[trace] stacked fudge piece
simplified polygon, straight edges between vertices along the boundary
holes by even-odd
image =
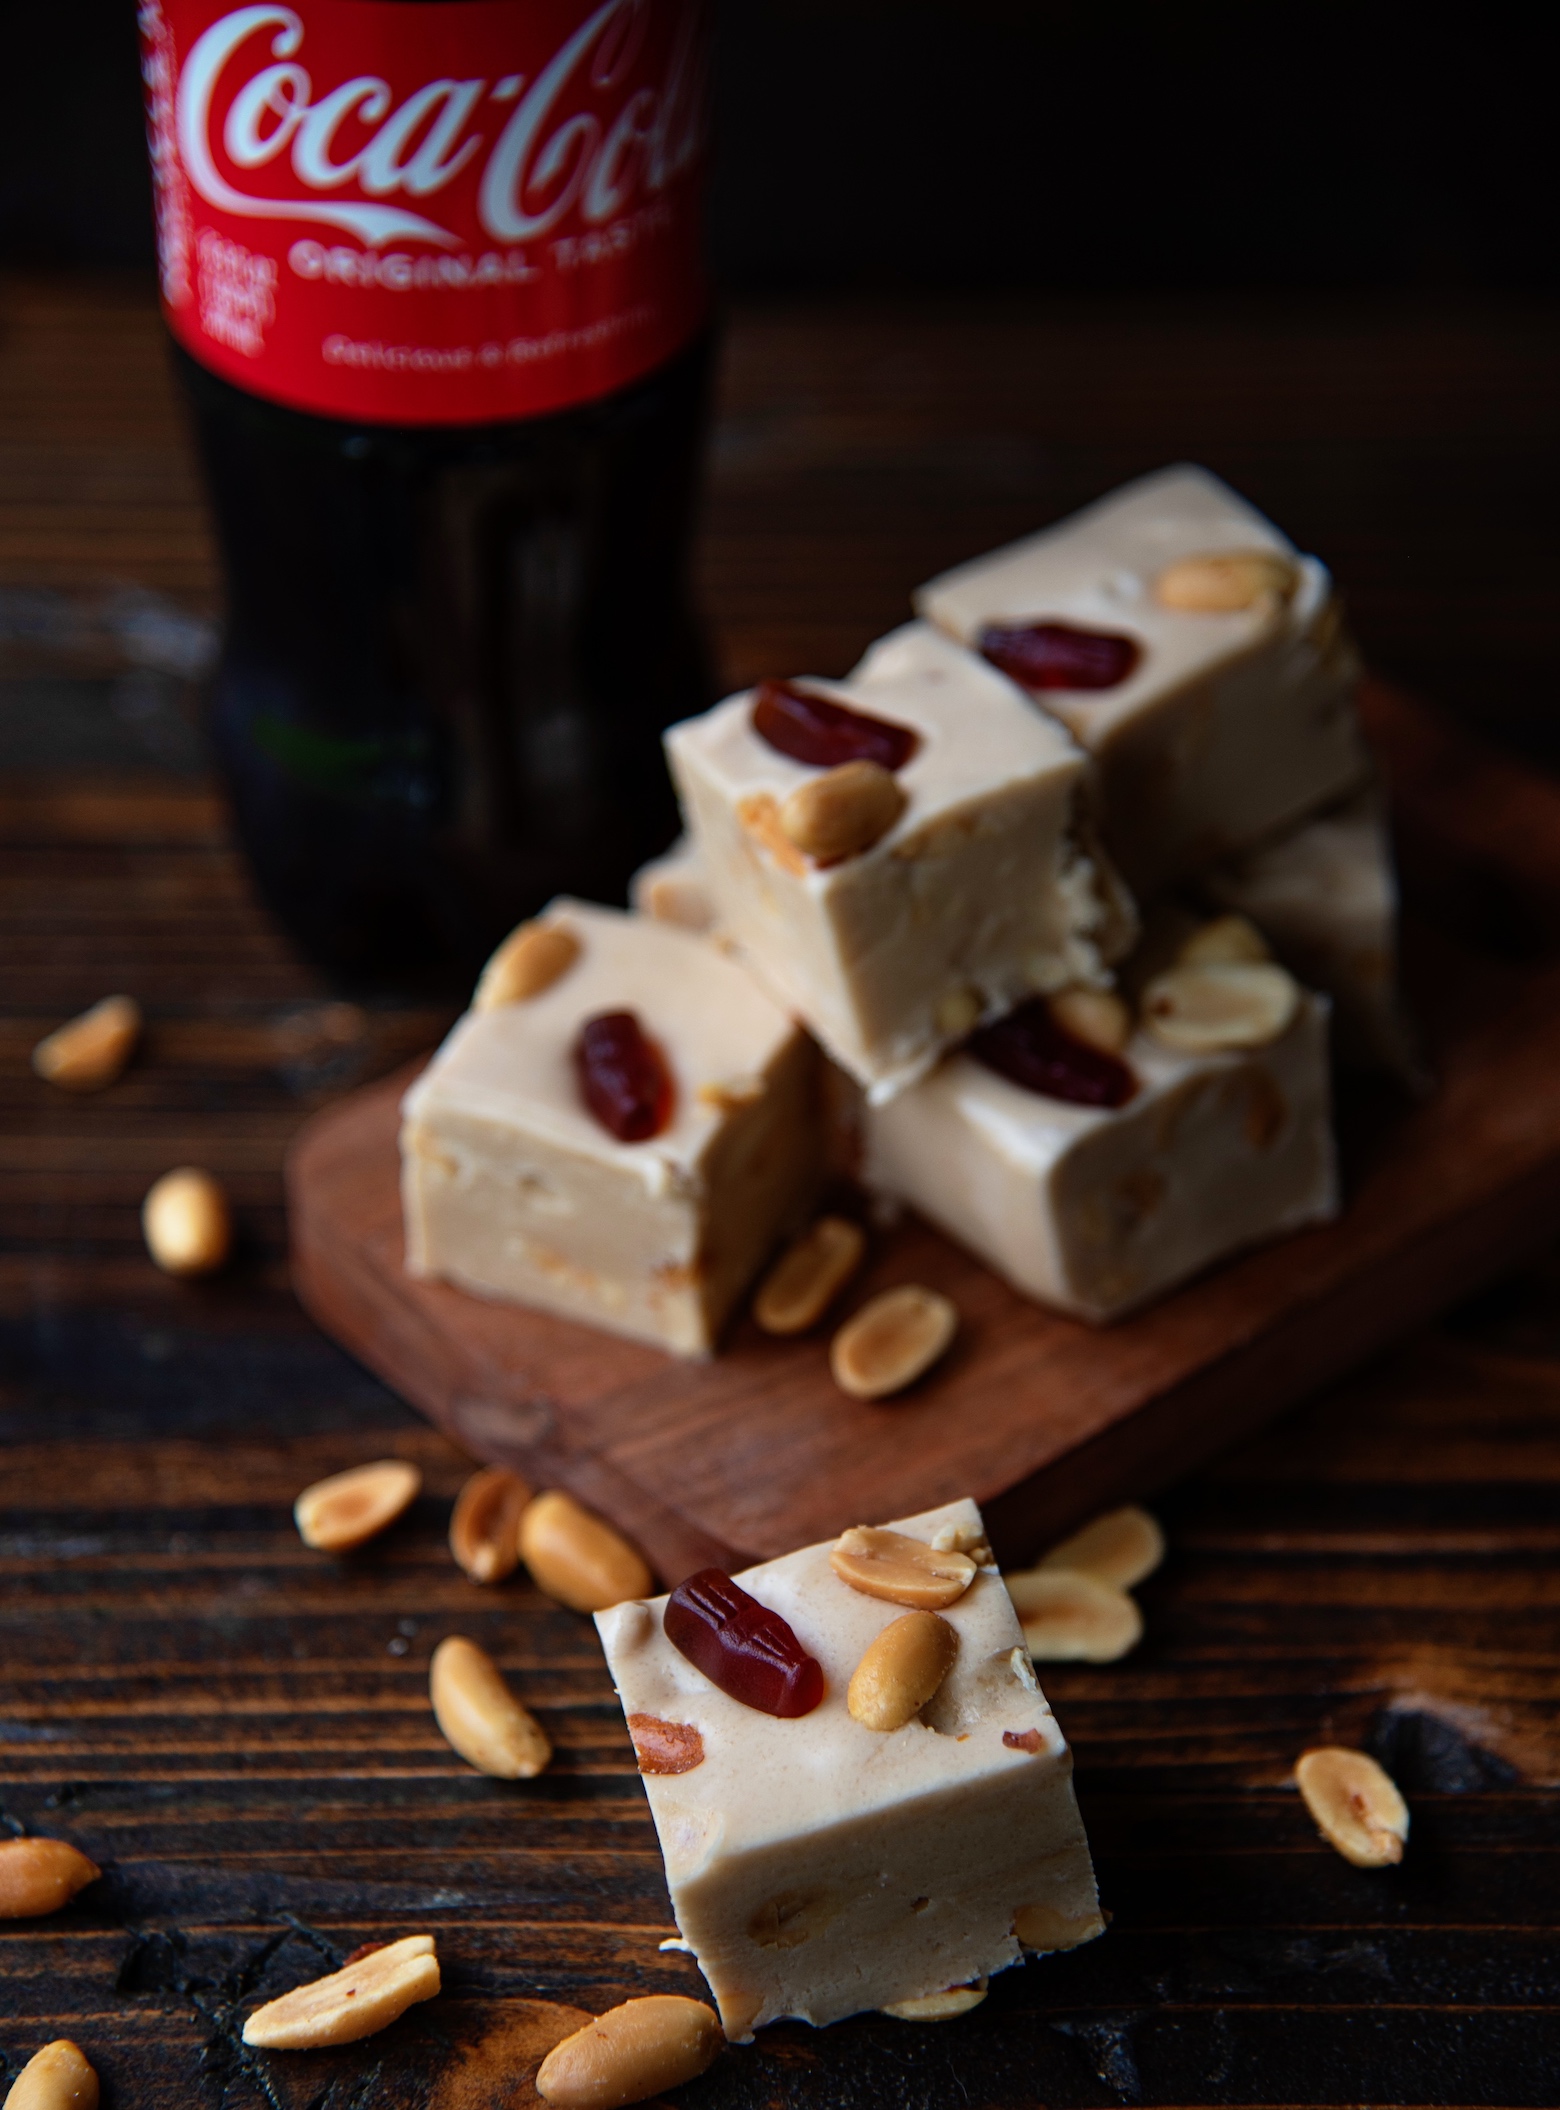
[[[562,901],[500,949],[466,1017],[405,1102],[403,1174],[410,1268],[703,1356],[777,1241],[805,1219],[846,1134],[853,1169],[868,1188],[933,1220],[1027,1295],[1095,1322],[1120,1317],[1241,1246],[1332,1215],[1336,1207],[1327,1045],[1334,1003],[1351,1053],[1404,1068],[1411,1058],[1395,996],[1395,895],[1384,819],[1352,708],[1357,670],[1326,571],[1207,473],[1183,467],[1146,479],[1053,529],[935,580],[916,597],[917,618],[875,645],[847,679],[769,680],[668,731],[666,745],[689,835],[636,882],[634,916]]]

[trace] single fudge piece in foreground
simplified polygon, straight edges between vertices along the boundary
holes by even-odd
[[[572,960],[537,994],[463,1016],[403,1102],[402,1183],[409,1271],[640,1338],[686,1356],[708,1355],[724,1319],[779,1235],[806,1206],[819,1175],[821,1144],[817,1053],[808,1039],[745,972],[703,939],[662,923],[563,899],[540,922],[576,942]],[[586,1104],[575,1053],[587,1020],[631,1012],[663,1060],[671,1090],[663,1127],[641,1141],[621,1141]]]
[[[1122,1053],[1137,1090],[1119,1107],[1076,1104],[1035,1092],[962,1053],[892,1105],[863,1111],[863,1177],[870,1188],[907,1203],[984,1260],[1024,1295],[1094,1323],[1116,1319],[1242,1247],[1336,1215],[1337,1185],[1330,1113],[1326,999],[1303,995],[1286,1033],[1265,1048],[1195,1055],[1175,1053],[1139,1031]]]
[[[739,2040],[783,2015],[821,2024],[970,1981],[1019,1961],[1022,1947],[1070,1948],[1103,1931],[1090,1858],[1072,1787],[1072,1756],[1037,1683],[1014,1610],[995,1567],[979,1566],[963,1595],[940,1612],[958,1637],[953,1664],[933,1698],[900,1728],[877,1731],[852,1716],[846,1694],[863,1655],[907,1605],[863,1594],[839,1579],[828,1541],[750,1569],[736,1578],[742,1589],[785,1620],[824,1672],[824,1699],[808,1714],[781,1720],[729,1698],[668,1641],[663,1626],[668,1600],[624,1603],[596,1619],[640,1760],[678,1926],[716,1996],[727,2035]],[[925,1544],[984,1551],[984,1532],[976,1505],[964,1499],[887,1527]]]
[[[1400,992],[1398,973],[1399,893],[1384,799],[1373,787],[1269,843],[1206,871],[1197,889],[1213,907],[1244,914],[1265,934],[1278,956],[1301,981],[1333,998],[1334,1043],[1341,1061],[1353,1067],[1383,1069],[1417,1082],[1424,1068]]]
[[[915,595],[917,611],[1009,672],[1066,725],[1100,765],[1105,844],[1142,898],[1287,826],[1362,782],[1369,766],[1352,707],[1359,672],[1327,571],[1216,478],[1184,465],[1137,481],[1050,529],[938,577]]]
[[[1070,736],[990,668],[919,623],[899,633],[871,685],[816,681],[764,684],[668,731],[666,747],[719,925],[778,997],[797,1012],[839,1063],[876,1097],[903,1088],[982,1018],[1001,1012],[1033,991],[1104,978],[1106,960],[1130,944],[1131,924],[1085,848],[1085,758]],[[777,737],[830,758],[856,745],[875,751],[837,766],[799,760],[766,737],[764,725],[805,716],[816,703],[835,718],[814,746],[782,729]],[[865,822],[861,837],[828,837],[827,828],[859,798]]]

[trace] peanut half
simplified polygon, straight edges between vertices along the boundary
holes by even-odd
[[[935,1612],[919,1610],[906,1613],[883,1628],[862,1656],[848,1686],[847,1702],[850,1715],[868,1729],[889,1734],[906,1725],[936,1693],[952,1666],[958,1650],[958,1634],[951,1624]]]
[[[226,1195],[214,1176],[199,1168],[184,1167],[163,1174],[146,1194],[142,1210],[143,1233],[151,1258],[165,1273],[192,1279],[215,1272],[228,1258],[232,1243],[232,1218]]]
[[[1176,955],[1177,965],[1191,965],[1259,963],[1272,959],[1271,949],[1258,927],[1242,914],[1231,912],[1203,924],[1184,941]]]
[[[102,1871],[70,1842],[50,1837],[24,1837],[0,1841],[0,1920],[40,1917],[60,1911],[83,1887],[97,1879]]]
[[[543,1592],[578,1613],[603,1611],[626,1600],[648,1596],[653,1588],[653,1575],[639,1552],[612,1527],[565,1492],[553,1490],[533,1498],[521,1515],[518,1537],[520,1553],[534,1581]]]
[[[4,2110],[96,2110],[100,2100],[98,2076],[77,2045],[69,2039],[59,2039],[44,2047],[27,2063],[4,2099]]]
[[[831,1551],[830,1564],[835,1574],[852,1589],[869,1596],[920,1610],[944,1610],[963,1596],[977,1574],[977,1561],[967,1552],[954,1548],[940,1549],[905,1534],[878,1527],[855,1526],[843,1533]]]
[[[1397,1786],[1377,1762],[1363,1752],[1341,1747],[1322,1747],[1306,1752],[1296,1764],[1295,1779],[1306,1805],[1324,1839],[1357,1868],[1380,1868],[1401,1862],[1410,1824],[1408,1809]]]
[[[1138,1506],[1126,1506],[1102,1515],[1051,1549],[1039,1564],[1041,1570],[1063,1569],[1078,1572],[1125,1590],[1133,1589],[1159,1566],[1166,1552],[1162,1528],[1150,1514]]]
[[[1149,981],[1142,1003],[1143,1018],[1157,1039],[1177,1052],[1200,1054],[1254,1048],[1271,1044],[1289,1028],[1298,1008],[1301,991],[1285,969],[1271,963],[1229,962],[1173,967]]]
[[[858,1269],[865,1254],[866,1240],[860,1225],[839,1216],[826,1215],[816,1220],[786,1251],[767,1274],[753,1303],[754,1318],[762,1330],[775,1335],[792,1335],[806,1330],[816,1323]]]
[[[949,1298],[920,1285],[907,1284],[885,1291],[872,1299],[837,1331],[830,1349],[830,1369],[839,1388],[857,1399],[878,1399],[897,1393],[915,1382],[948,1350],[958,1326],[957,1309]]]
[[[83,1093],[100,1091],[116,1081],[130,1062],[141,1034],[143,1020],[140,1006],[128,995],[109,996],[53,1031],[34,1047],[31,1064],[39,1077],[63,1089]]]
[[[580,955],[580,940],[560,923],[524,922],[501,943],[484,968],[472,997],[471,1009],[476,1013],[535,998],[560,979]]]
[[[909,801],[891,772],[871,760],[846,762],[802,783],[787,797],[779,811],[779,826],[788,840],[819,865],[831,865],[864,853],[884,837],[901,817]]]
[[[1298,577],[1294,562],[1277,551],[1249,550],[1194,555],[1173,563],[1160,572],[1154,583],[1154,597],[1160,606],[1178,612],[1213,613],[1239,613],[1266,597],[1282,602],[1293,593]]]
[[[1005,1577],[1031,1656],[1038,1661],[1084,1661],[1102,1664],[1120,1659],[1141,1639],[1143,1628],[1142,1616],[1134,1600],[1118,1586],[1072,1570],[1044,1568]]]
[[[415,1465],[399,1459],[385,1459],[335,1474],[307,1487],[294,1502],[294,1518],[301,1537],[312,1548],[329,1552],[349,1551],[369,1541],[403,1514],[421,1490],[422,1474]]]
[[[451,1635],[438,1644],[430,1664],[430,1696],[437,1724],[454,1751],[479,1771],[501,1779],[530,1779],[544,1770],[553,1753],[548,1737],[529,1710],[512,1695],[492,1657],[464,1636]]]
[[[1055,1023],[1075,1039],[1106,1053],[1119,1054],[1127,1045],[1132,1035],[1133,1021],[1130,1009],[1121,997],[1112,992],[1076,986],[1060,992],[1048,999],[1048,1009]]]
[[[988,1980],[983,1977],[968,1984],[886,2005],[879,2011],[899,2020],[926,2023],[951,2020],[969,2012],[987,1998]]]
[[[441,1988],[434,1938],[420,1934],[367,1951],[337,1971],[263,2005],[248,2018],[242,2034],[244,2044],[264,2049],[305,2050],[352,2043],[386,2028],[412,2005],[435,1996]]]
[[[471,1581],[483,1584],[498,1582],[513,1572],[519,1563],[518,1532],[520,1516],[531,1498],[531,1491],[519,1476],[505,1468],[495,1466],[481,1469],[464,1483],[451,1515],[449,1543],[454,1558]]]
[[[703,1763],[705,1755],[702,1734],[695,1725],[670,1721],[644,1713],[632,1713],[627,1716],[627,1724],[634,1747],[638,1769],[644,1775],[676,1775],[693,1770]]]
[[[657,1995],[630,2000],[615,2007],[554,2047],[544,2060],[534,2082],[538,2095],[561,2110],[620,2110],[698,2077],[712,2064],[725,2042],[718,2018],[709,2005],[683,1996]]]
[[[1042,1903],[1020,1908],[1015,1915],[1013,1930],[1015,1936],[1025,1947],[1044,1952],[1055,1952],[1082,1945],[1104,1931],[1105,1921],[1097,1908],[1091,1915],[1081,1918],[1066,1913],[1054,1905]]]

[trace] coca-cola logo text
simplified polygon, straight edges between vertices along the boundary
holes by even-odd
[[[179,155],[190,184],[208,205],[238,217],[309,222],[347,232],[370,246],[407,241],[457,248],[463,237],[441,219],[390,199],[432,201],[470,170],[477,218],[492,242],[511,245],[553,234],[573,215],[587,231],[617,219],[639,196],[655,196],[696,160],[702,149],[703,98],[694,43],[685,23],[660,86],[634,85],[651,0],[603,0],[534,75],[431,79],[403,92],[377,73],[319,82],[309,72],[305,22],[286,5],[250,4],[223,15],[197,39],[180,72],[175,106]]]

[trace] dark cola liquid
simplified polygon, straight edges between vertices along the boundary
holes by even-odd
[[[303,414],[245,394],[175,350],[191,403],[226,575],[229,625],[210,700],[210,725],[240,834],[265,900],[302,949],[346,983],[391,989],[460,988],[505,931],[560,890],[620,902],[630,872],[672,838],[677,817],[657,738],[662,727],[711,700],[710,680],[688,592],[688,557],[707,400],[708,340],[618,394],[541,418],[476,428],[392,428]]]

